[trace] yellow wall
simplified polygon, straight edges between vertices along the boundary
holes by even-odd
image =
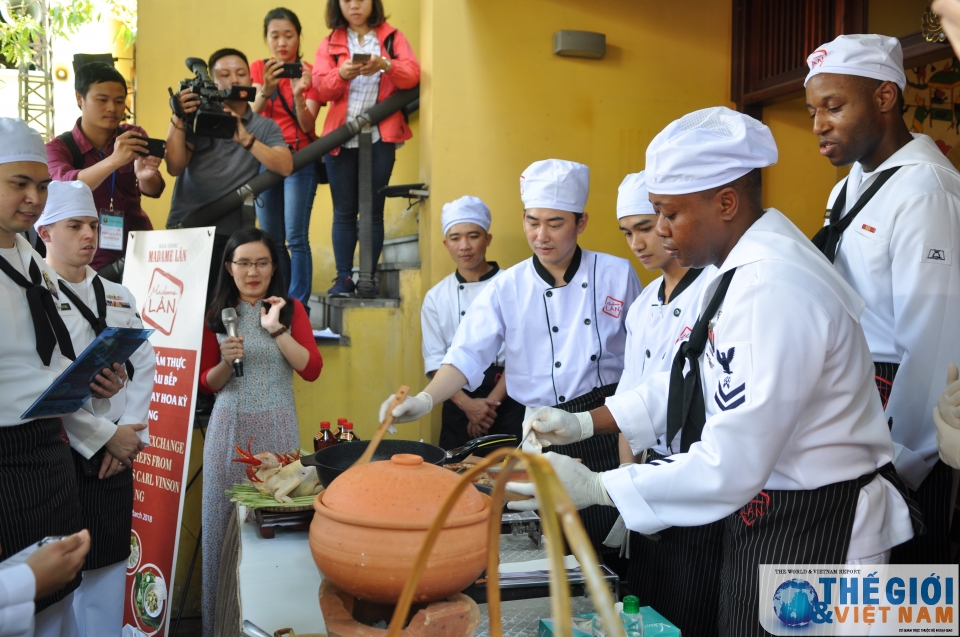
[[[614,219],[617,188],[625,174],[643,169],[646,144],[672,119],[697,108],[729,103],[729,84],[731,7],[729,1],[699,0],[684,3],[682,18],[673,3],[616,0],[600,3],[587,0],[423,0],[421,41],[424,99],[421,112],[421,173],[433,193],[421,217],[421,257],[425,287],[437,281],[452,268],[442,244],[438,217],[443,203],[469,193],[483,198],[492,208],[494,243],[488,255],[505,266],[530,256],[520,222],[519,175],[532,161],[553,157],[583,162],[591,167],[591,192],[587,208],[591,218],[581,246],[631,257]],[[603,60],[564,58],[552,54],[552,34],[561,28],[606,33],[607,53]],[[640,272],[646,282],[654,276]]]

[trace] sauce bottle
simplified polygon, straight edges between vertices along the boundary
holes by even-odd
[[[337,441],[339,443],[352,442],[356,440],[353,432],[353,422],[346,421],[341,426]]]
[[[336,438],[331,431],[331,427],[330,422],[324,421],[321,424],[321,429],[314,439],[314,448],[315,452],[335,444],[338,442]]]

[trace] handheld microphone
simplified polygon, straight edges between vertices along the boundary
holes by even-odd
[[[235,308],[224,308],[221,313],[221,319],[229,337],[238,337],[238,317]],[[241,357],[233,361],[234,377],[243,377],[243,361]]]

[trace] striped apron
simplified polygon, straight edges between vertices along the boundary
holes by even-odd
[[[760,625],[758,613],[759,578],[758,567],[762,564],[842,564],[846,562],[859,496],[860,489],[880,474],[901,492],[910,510],[916,536],[926,533],[922,516],[916,504],[907,494],[906,487],[889,462],[877,471],[852,480],[844,481],[805,491],[769,490],[762,491],[741,509],[724,519],[723,561],[719,591],[719,635],[735,637],[767,637],[768,633]]]
[[[83,527],[90,531],[91,547],[83,567],[84,571],[94,570],[126,560],[129,556],[133,505],[133,473],[131,467],[101,481],[98,476],[104,454],[103,449],[88,460],[74,450],[71,450],[79,493]],[[104,289],[99,277],[95,277],[92,281],[97,307],[96,316],[67,284],[61,284],[60,289],[72,302],[97,335],[106,328],[107,309]],[[134,371],[128,360],[126,366],[128,376],[132,379]]]
[[[584,466],[595,472],[608,471],[619,467],[618,434],[607,434],[592,437],[586,440],[566,445],[551,446],[548,450],[567,456],[581,459]],[[619,547],[608,547],[602,544],[619,516],[616,507],[593,505],[579,511],[580,518],[598,556],[604,554],[619,555]],[[595,389],[584,395],[554,406],[554,408],[573,413],[593,410],[603,405],[605,398],[614,394],[617,387],[616,383]]]
[[[917,536],[893,549],[891,556],[891,564],[945,564],[951,562],[951,541],[949,532],[952,513],[950,498],[952,493],[953,475],[952,469],[939,459],[916,491],[909,490],[909,494],[917,503],[924,516],[928,532],[922,539]],[[897,363],[874,362],[875,368],[875,379],[884,409],[886,408],[899,367]],[[898,424],[890,422],[891,429]]]
[[[82,529],[77,485],[74,475],[68,440],[59,417],[35,420],[21,425],[0,427],[0,482],[3,486],[3,495],[0,499],[0,562],[48,536],[70,535]],[[82,576],[78,573],[76,578],[60,591],[36,601],[36,613],[62,600],[79,586]]]
[[[631,547],[628,575],[628,581],[643,606],[650,606],[679,628],[684,637],[715,637],[718,633],[719,595],[725,521],[721,520],[706,525],[691,527],[671,527],[658,532],[659,540],[637,533],[631,533]],[[660,454],[648,449],[647,462],[663,458]]]

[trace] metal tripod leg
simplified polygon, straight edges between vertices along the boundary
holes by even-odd
[[[374,296],[375,283],[374,278],[376,267],[373,254],[373,209],[374,195],[373,191],[372,142],[372,130],[370,126],[364,126],[359,135],[358,170],[358,195],[360,263],[359,279],[357,285],[357,293],[359,297],[370,298]]]

